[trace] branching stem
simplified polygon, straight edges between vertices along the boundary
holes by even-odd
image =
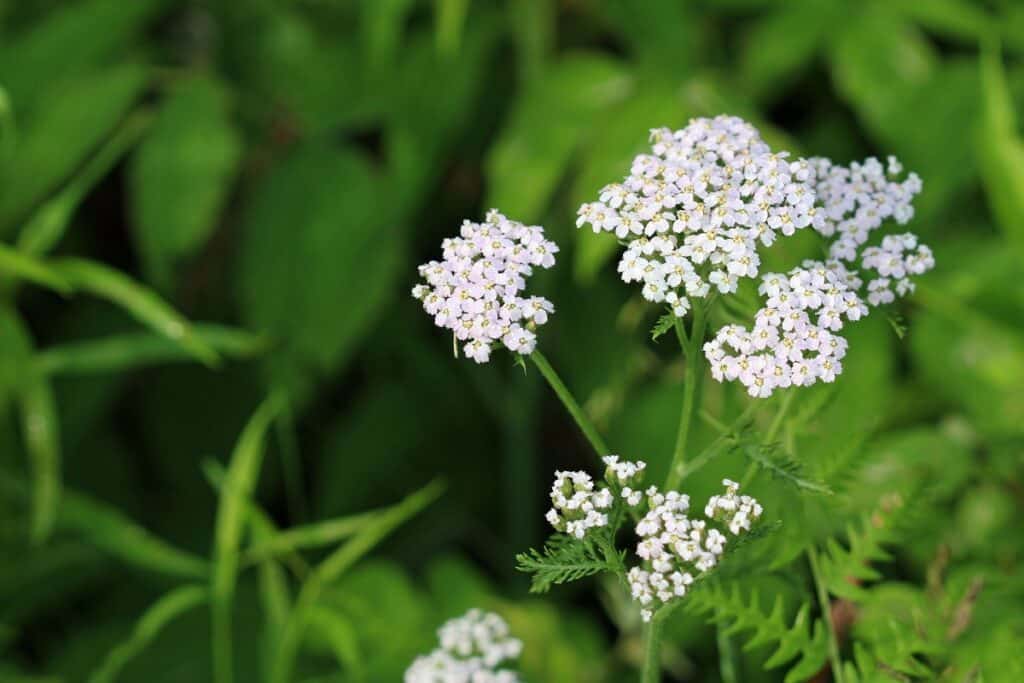
[[[610,451],[594,425],[586,415],[572,394],[545,357],[538,349],[529,356],[540,372],[559,398],[589,442],[599,458],[609,455]]]
[[[699,409],[699,401],[704,371],[703,345],[706,328],[706,311],[700,303],[696,303],[693,308],[693,321],[691,331],[687,336],[680,317],[675,319],[675,327],[686,361],[686,374],[683,400],[673,457],[665,485],[666,490],[676,490],[685,471],[684,465],[687,445],[694,419]]]

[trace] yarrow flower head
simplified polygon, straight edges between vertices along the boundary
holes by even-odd
[[[806,260],[802,267],[794,269],[787,275],[772,273],[763,276],[759,291],[766,299],[765,306],[756,313],[753,330],[737,325],[725,325],[703,347],[715,380],[740,381],[754,397],[768,397],[775,389],[793,386],[808,386],[818,381],[832,382],[842,370],[842,361],[848,346],[846,339],[837,334],[847,320],[856,320],[867,314],[868,308],[850,286],[855,280],[838,261],[829,264]]]
[[[498,615],[473,608],[463,616],[446,622],[438,631],[440,647],[429,654],[417,658],[405,672],[404,683],[521,683],[519,676],[514,672],[495,668],[506,661],[517,658],[522,650],[522,642],[510,636],[508,624]]]
[[[724,479],[725,495],[711,497],[705,509],[708,520],[691,517],[689,496],[673,491],[662,493],[652,486],[647,492],[648,512],[636,523],[636,535],[640,540],[635,551],[643,563],[630,569],[627,578],[633,599],[640,603],[642,620],[649,621],[660,606],[685,596],[689,588],[699,576],[715,567],[725,551],[728,537],[708,522],[726,523],[732,535],[739,535],[751,529],[751,523],[762,515],[762,507],[750,496],[738,496],[738,483]]]
[[[652,153],[637,156],[625,181],[604,187],[598,201],[579,207],[577,227],[589,224],[595,232],[611,232],[627,243],[618,268],[624,282],[640,282],[644,299],[669,305],[677,316],[686,315],[692,298],[706,298],[712,286],[722,293],[735,292],[740,277],[757,277],[760,267],[757,245],[771,246],[779,233],[787,236],[808,225],[824,230],[824,217],[815,206],[814,175],[805,160],[790,160],[787,153],[773,153],[753,126],[736,117],[722,116],[694,120],[683,130],[654,129],[651,133]]]
[[[609,523],[608,512],[614,504],[617,494],[630,506],[637,506],[643,497],[633,487],[638,486],[642,480],[646,464],[642,462],[621,461],[615,454],[603,458],[607,466],[605,477],[608,486],[596,487],[591,475],[581,471],[556,471],[550,494],[552,507],[546,514],[547,521],[557,530],[582,540],[591,529],[607,527]]]
[[[535,267],[548,268],[554,265],[558,246],[546,239],[541,226],[528,226],[507,218],[496,210],[490,210],[482,223],[464,222],[458,237],[445,239],[442,243],[443,261],[429,261],[419,267],[419,274],[426,281],[413,287],[412,295],[421,301],[426,312],[434,317],[435,324],[453,332],[467,356],[479,363],[487,362],[494,345],[500,343],[512,352],[525,355],[533,352],[536,342],[535,329],[546,322],[554,310],[552,303],[543,297],[525,296],[526,282]]]

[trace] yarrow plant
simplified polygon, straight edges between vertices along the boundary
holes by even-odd
[[[655,337],[674,328],[687,365],[674,450],[663,485],[644,485],[648,465],[612,455],[594,424],[538,348],[535,331],[555,309],[545,298],[523,294],[534,267],[552,267],[557,249],[538,226],[524,226],[492,210],[483,223],[464,222],[460,236],[443,241],[443,261],[420,266],[425,282],[412,290],[438,325],[452,331],[468,357],[483,363],[500,343],[518,357],[528,356],[552,387],[603,462],[603,476],[597,480],[585,471],[555,471],[546,518],[554,531],[542,548],[517,555],[518,569],[531,574],[534,592],[604,572],[616,576],[647,626],[642,678],[645,683],[659,681],[661,625],[673,610],[696,597],[699,610],[716,612],[729,607],[744,627],[760,607],[700,598],[700,587],[711,582],[740,545],[768,532],[761,503],[742,493],[762,470],[786,481],[802,493],[829,495],[831,488],[808,477],[793,454],[776,442],[797,388],[838,379],[849,344],[841,333],[846,326],[914,291],[914,278],[935,267],[933,253],[910,232],[873,238],[886,223],[908,224],[922,180],[892,157],[842,166],[823,158],[802,159],[770,148],[752,125],[734,116],[692,120],[683,130],[653,129],[650,152],[636,156],[624,180],[604,186],[597,200],[579,207],[577,226],[614,234],[624,248],[617,267],[622,281],[639,284],[641,297],[668,309],[655,326]],[[759,638],[780,641],[773,663],[804,654],[790,676],[818,673],[827,653],[835,677],[841,681],[843,670],[826,592],[844,590],[844,581],[825,578],[814,545],[806,550],[826,628],[808,634],[798,623],[788,632],[779,609],[754,625]],[[704,365],[717,382],[740,382],[751,397],[765,400],[781,389],[786,393],[764,432],[751,425],[760,403],[753,400],[731,424],[703,413],[721,434],[700,452],[690,454],[690,433],[701,406]],[[751,461],[740,482],[724,479],[725,492],[710,496],[700,515],[683,489],[685,478],[723,452],[742,452]],[[761,251],[807,228],[821,240],[822,258],[804,260],[787,272],[761,272]],[[443,647],[409,671],[453,668],[451,652]],[[755,281],[761,307],[753,313],[739,287],[744,280]],[[841,546],[829,546],[833,566],[844,562]],[[717,312],[725,320],[708,339],[707,328]]]
[[[416,658],[404,674],[404,683],[521,683],[521,678],[513,671],[499,668],[503,663],[518,658],[522,650],[522,642],[511,636],[508,625],[499,615],[478,609],[472,609],[464,615],[448,621],[438,631],[439,647],[427,655]]]

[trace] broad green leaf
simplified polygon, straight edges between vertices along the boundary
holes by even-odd
[[[41,93],[40,85],[53,83],[99,64],[128,43],[134,35],[144,30],[147,24],[168,4],[167,0],[136,0],[126,3],[122,0],[85,0],[75,3],[69,3],[46,16],[44,20],[12,40],[5,40],[0,46],[0,70],[6,87],[19,109],[31,102]]]
[[[90,545],[134,567],[187,579],[203,578],[207,576],[207,564],[204,559],[174,547],[135,522],[124,513],[105,503],[80,493],[68,490],[62,496],[58,515],[55,521],[58,528],[81,538]],[[21,501],[25,498],[24,485],[20,480],[0,474],[0,496],[8,500]]]
[[[244,319],[251,329],[268,332],[283,345],[273,359],[275,381],[301,381],[331,372],[343,366],[379,315],[395,288],[404,242],[387,197],[379,193],[375,178],[363,157],[319,143],[304,146],[280,164],[255,191],[244,222],[244,236],[238,282]]]
[[[218,352],[196,334],[190,322],[178,313],[155,293],[119,271],[97,262],[73,258],[67,258],[54,263],[54,269],[76,288],[110,301],[123,308],[138,320],[179,345],[198,360],[209,366],[216,366],[220,360]]]
[[[287,683],[291,680],[296,658],[313,610],[324,587],[336,581],[359,560],[400,526],[438,498],[444,487],[439,481],[434,481],[389,509],[377,515],[376,519],[345,544],[333,552],[318,565],[304,583],[294,608],[290,614],[276,648],[268,678],[269,683]]]
[[[566,56],[527,87],[520,97],[486,162],[488,182],[487,206],[499,208],[511,218],[532,223],[540,219],[566,169],[575,150],[588,141],[598,145],[604,142],[593,135],[592,125],[600,113],[629,95],[632,81],[620,62],[604,56],[582,53]]]
[[[140,654],[156,639],[167,624],[181,615],[206,603],[209,598],[208,587],[200,585],[187,585],[175,589],[163,596],[144,613],[133,630],[131,637],[109,652],[102,663],[89,678],[89,683],[113,683],[126,664]]]
[[[815,58],[828,39],[836,19],[846,9],[843,4],[834,0],[794,0],[780,4],[778,9],[751,29],[743,43],[739,71],[744,88],[761,99],[775,101],[786,92],[785,86]]]
[[[702,30],[701,13],[689,4],[672,0],[646,0],[642,3],[629,0],[607,0],[596,4],[598,10],[614,28],[616,33],[626,42],[629,50],[638,61],[662,73],[684,75],[695,62],[704,37]]]
[[[998,32],[998,27],[995,18],[983,8],[968,0],[928,0],[924,3],[917,0],[889,0],[889,6],[904,16],[927,29],[946,36],[960,39],[972,46]]]
[[[30,217],[18,235],[17,248],[25,253],[38,256],[51,251],[61,240],[74,213],[86,195],[110,170],[128,149],[133,146],[148,126],[150,118],[146,113],[142,112],[130,116],[54,197],[45,201]]]
[[[268,430],[281,406],[280,400],[275,396],[266,400],[253,415],[240,436],[230,460],[226,478],[221,489],[215,529],[214,557],[211,578],[211,604],[212,612],[214,680],[220,683],[228,683],[233,679],[232,630],[233,603],[240,558],[240,543],[247,516],[246,512],[258,479],[264,452],[264,441]]]
[[[133,156],[129,174],[133,225],[148,275],[162,290],[170,287],[173,267],[178,259],[188,257],[204,244],[214,229],[233,182],[242,153],[241,139],[230,118],[228,94],[224,86],[209,76],[197,76],[177,86],[161,109],[151,129]]]
[[[152,333],[140,332],[114,335],[99,339],[56,345],[36,353],[33,363],[39,371],[48,375],[73,375],[110,374],[153,365],[194,361],[194,356],[175,341]],[[267,339],[239,329],[210,324],[198,324],[193,326],[194,337],[219,354],[231,358],[251,358],[261,355],[272,347]]]
[[[17,147],[0,185],[0,236],[9,235],[19,221],[26,218],[31,209],[43,200],[65,180],[111,132],[142,91],[147,78],[146,70],[136,65],[125,65],[94,73],[48,91],[36,114],[28,120],[22,119]]]
[[[46,263],[28,254],[23,253],[0,242],[0,273],[4,280],[10,279],[14,280],[23,279],[54,290],[62,294],[69,294],[72,288],[69,282]]]
[[[508,6],[506,10],[516,43],[518,53],[516,61],[521,82],[528,83],[536,79],[543,73],[554,50],[557,29],[558,7],[547,0],[520,0]],[[463,0],[454,0],[455,5]]]
[[[991,210],[998,225],[1016,245],[1020,255],[1024,256],[1024,141],[1021,137],[999,50],[996,46],[987,45],[981,60],[982,98],[983,108],[976,146],[981,176]]]

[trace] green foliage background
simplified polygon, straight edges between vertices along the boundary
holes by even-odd
[[[674,680],[719,681],[724,656],[756,632],[764,644],[732,658],[742,681],[781,680],[760,666],[780,641],[810,652],[814,633],[787,641],[786,629],[817,614],[798,556],[819,543],[831,593],[858,607],[845,643],[864,680],[1024,681],[1024,532],[1024,129],[1024,5],[1014,0],[436,0],[0,0],[0,680],[96,681],[123,656],[125,681],[211,681],[211,625],[233,631],[235,680],[272,680],[300,607],[305,627],[295,641],[294,681],[396,681],[412,657],[433,647],[436,624],[474,604],[499,609],[526,643],[522,670],[530,681],[629,681],[641,650],[639,617],[616,586],[592,582],[529,598],[512,556],[544,539],[544,497],[554,468],[592,466],[586,444],[538,376],[497,356],[487,367],[452,358],[451,345],[409,295],[417,264],[438,255],[440,239],[492,206],[521,221],[542,223],[562,248],[558,267],[537,277],[535,286],[559,308],[539,343],[619,452],[665,473],[681,396],[682,361],[667,337],[651,343],[652,311],[613,272],[614,243],[573,227],[575,208],[624,172],[654,126],[682,127],[690,117],[731,112],[753,121],[773,145],[842,162],[892,152],[925,180],[912,228],[934,247],[937,263],[891,327],[881,315],[853,326],[847,367],[837,384],[800,393],[782,443],[808,473],[837,492],[824,503],[763,474],[752,489],[781,529],[765,540],[742,581],[696,593],[692,613],[673,619],[666,669]],[[301,553],[252,555],[283,528],[307,526],[396,503],[440,475],[447,489],[419,514],[432,490],[317,537]],[[733,450],[686,480],[697,501],[747,462]],[[771,249],[767,266],[788,269],[814,247],[796,238]],[[747,401],[734,389],[709,382],[709,409],[720,417]],[[734,636],[718,636],[700,612],[736,627]],[[702,423],[695,443],[706,446],[716,433]],[[817,673],[813,656],[797,680]]]

